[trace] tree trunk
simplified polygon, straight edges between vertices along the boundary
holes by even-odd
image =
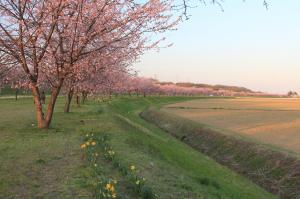
[[[79,108],[80,106],[80,99],[79,95],[76,95],[76,103]]]
[[[49,128],[50,124],[51,123],[53,114],[56,101],[61,88],[63,81],[62,83],[62,79],[61,82],[59,86],[55,88],[53,88],[51,92],[51,96],[48,104],[46,117],[45,118],[45,127],[43,128]]]
[[[68,92],[66,101],[65,105],[64,110],[65,113],[69,113],[70,111],[70,107],[73,96],[74,90],[72,89],[71,88]]]
[[[87,98],[88,92],[83,91],[82,94],[82,104],[85,104],[85,102]]]
[[[15,94],[15,99],[17,102],[18,98],[19,89],[16,89]]]
[[[63,79],[61,79],[58,84],[57,87],[53,88],[51,92],[51,96],[49,101],[47,109],[46,116],[44,116],[39,89],[36,84],[37,83],[33,83],[32,90],[32,91],[34,98],[34,102],[36,109],[36,114],[38,126],[38,128],[42,129],[46,129],[49,128],[52,118],[54,109],[58,94],[59,94],[61,87],[63,83]]]
[[[32,91],[34,98],[34,102],[36,110],[36,115],[38,126],[38,128],[45,128],[45,122],[44,115],[42,107],[42,103],[41,102],[39,90],[37,86],[35,85],[33,86],[32,87]]]

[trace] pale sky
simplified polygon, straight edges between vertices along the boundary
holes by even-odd
[[[270,6],[268,10],[262,5],[262,0],[229,0],[225,0],[223,6],[225,11],[223,13],[220,8],[216,6],[206,5],[199,5],[199,7],[191,10],[191,19],[181,24],[178,31],[168,33],[168,41],[174,44],[172,47],[163,49],[158,52],[149,52],[144,55],[139,63],[135,64],[134,68],[143,76],[156,78],[162,81],[186,81],[198,83],[218,84],[244,86],[254,90],[264,91],[271,93],[285,93],[292,89],[300,93],[300,0],[269,0]]]

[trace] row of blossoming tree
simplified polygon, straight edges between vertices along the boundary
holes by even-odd
[[[274,96],[274,95],[261,92],[255,92],[251,90],[241,87],[224,86],[220,85],[215,86],[209,85],[203,85],[188,83],[159,82],[159,81],[151,78],[147,78],[135,76],[131,75],[126,72],[118,71],[108,72],[104,77],[100,78],[101,82],[88,79],[83,83],[78,84],[78,86],[74,86],[70,87],[72,90],[71,94],[68,90],[64,89],[64,93],[67,95],[66,100],[65,112],[69,111],[71,101],[74,94],[76,95],[76,98],[82,98],[76,103],[84,103],[88,96],[92,98],[101,97],[104,101],[104,97],[108,97],[109,99],[113,96],[123,95],[132,96],[141,96],[145,97],[149,95],[162,96],[160,95],[169,96]]]
[[[128,68],[144,51],[156,47],[160,40],[154,40],[153,34],[160,33],[173,28],[178,23],[178,18],[173,17],[171,11],[173,6],[172,1],[149,0],[151,1],[118,0],[13,0],[0,0],[0,72],[1,82],[10,83],[11,85],[30,89],[34,99],[38,128],[48,128],[51,122],[56,101],[58,96],[63,88],[67,92],[70,100],[75,89],[95,91],[107,86],[103,84],[114,80],[120,71],[125,72]],[[41,91],[44,87],[51,91],[51,96],[44,111],[41,100]]]

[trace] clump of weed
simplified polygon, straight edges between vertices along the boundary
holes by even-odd
[[[143,199],[151,199],[156,198],[156,197],[151,187],[150,187],[146,185],[142,187],[141,191],[141,195]]]
[[[215,181],[206,177],[201,177],[196,179],[199,184],[206,186],[211,186],[217,189],[220,189],[221,188],[219,184]]]
[[[46,162],[46,161],[42,159],[40,159],[36,160],[36,163],[39,164],[45,164]]]

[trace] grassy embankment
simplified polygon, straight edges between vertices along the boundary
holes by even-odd
[[[47,130],[38,130],[35,123],[32,99],[22,99],[18,101],[4,99],[0,99],[0,192],[0,198],[91,198],[94,190],[91,180],[94,176],[89,164],[83,158],[83,153],[79,146],[82,142],[83,136],[88,132],[107,133],[111,138],[111,144],[114,149],[119,160],[125,165],[135,165],[139,173],[147,179],[146,183],[153,188],[154,192],[161,198],[238,198],[264,198],[273,198],[273,196],[243,177],[218,164],[214,161],[181,142],[140,118],[138,114],[149,106],[159,106],[185,100],[184,98],[154,97],[147,98],[119,98],[107,103],[97,103],[91,102],[79,108],[74,106],[70,114],[63,114],[63,98],[59,99],[51,129]],[[117,194],[126,198],[139,198],[130,188],[117,170],[103,160],[101,166],[105,175],[119,180],[117,187]]]

